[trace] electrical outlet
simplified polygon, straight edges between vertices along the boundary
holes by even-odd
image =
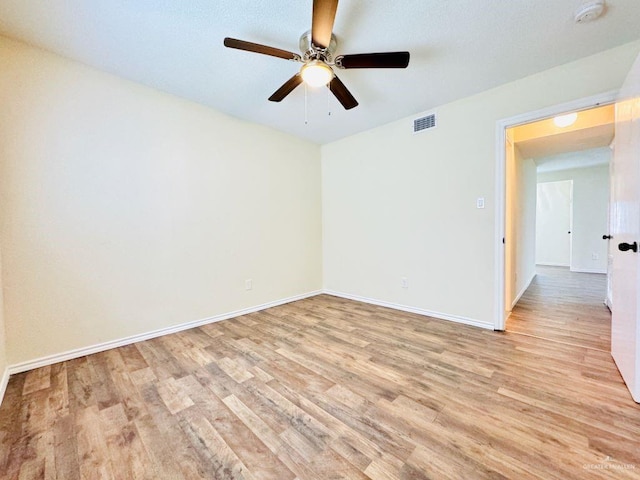
[[[599,255],[597,253],[593,253],[592,256],[592,260],[597,260],[599,259]]]
[[[252,290],[252,279],[248,279],[246,280],[245,281],[245,290]]]
[[[478,197],[476,203],[476,207],[479,209],[484,209],[485,207],[485,198],[483,197]]]
[[[408,288],[408,282],[406,277],[402,277],[401,280],[400,284],[401,288],[405,288],[404,289]]]

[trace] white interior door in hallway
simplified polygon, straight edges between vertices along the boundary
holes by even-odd
[[[573,182],[570,180],[562,181],[539,183],[537,187],[536,218],[536,264],[554,266],[571,266],[571,246],[572,198]]]

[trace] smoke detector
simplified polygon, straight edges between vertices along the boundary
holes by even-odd
[[[586,23],[595,20],[603,14],[605,7],[605,0],[593,0],[583,4],[576,10],[575,14],[574,19],[576,23]]]

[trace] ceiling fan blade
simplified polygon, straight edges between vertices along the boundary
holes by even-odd
[[[280,49],[237,39],[227,37],[223,40],[226,47],[273,56],[289,60],[300,60],[300,55]]]
[[[302,83],[302,78],[299,72],[295,74],[295,75],[288,80],[275,92],[269,97],[268,101],[278,102],[282,101],[285,97],[291,93],[296,87]]]
[[[312,42],[315,46],[326,49],[330,44],[332,32],[338,4],[338,0],[314,0],[313,3],[312,26]]]
[[[340,68],[348,69],[363,68],[405,68],[409,65],[410,53],[404,51],[402,52],[396,52],[374,53],[363,54],[343,55],[336,57],[336,65]]]
[[[359,105],[357,101],[338,77],[335,74],[328,87],[347,111]]]

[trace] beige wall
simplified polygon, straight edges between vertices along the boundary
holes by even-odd
[[[609,177],[609,165],[542,173],[538,174],[538,182],[554,182],[568,180],[573,180],[573,220],[571,240],[572,244],[570,270],[583,272],[606,273],[607,269],[607,242],[602,240],[602,236],[608,233]],[[595,253],[597,259],[592,258]]]
[[[264,127],[233,119],[209,109],[103,73],[6,39],[0,39],[0,220],[8,362],[13,364],[201,319],[321,289],[321,230],[320,147]],[[253,290],[245,291],[245,279],[253,279]]]
[[[516,187],[517,194],[516,209],[516,225],[515,240],[516,257],[514,277],[514,289],[515,297],[507,300],[504,304],[513,306],[528,287],[535,275],[536,233],[536,165],[533,160],[522,158],[516,145],[516,157],[518,164],[516,175],[517,180]]]
[[[1,254],[2,250],[0,245],[0,404],[4,393],[3,386],[4,388],[3,382],[4,375],[7,371],[8,363],[6,353],[6,340],[5,333],[4,310],[3,288],[2,281],[2,258]],[[0,202],[2,197],[0,193]]]
[[[489,326],[494,324],[495,278],[494,274],[495,206],[496,122],[501,119],[619,88],[640,48],[640,42],[630,44],[570,63],[437,108],[438,127],[423,133],[413,135],[411,117],[322,146],[324,265],[324,285],[328,290],[471,320]],[[478,196],[486,199],[486,209],[475,209]],[[408,279],[408,289],[400,288],[401,277]]]
[[[509,313],[517,294],[515,282],[516,276],[516,244],[515,240],[516,236],[516,202],[517,168],[516,147],[513,141],[513,129],[507,129],[505,133],[506,142],[505,161],[505,235],[504,258],[505,280],[504,284],[505,290],[505,311]]]
[[[505,175],[506,184],[505,190],[505,308],[508,313],[529,285],[535,274],[536,224],[536,165],[532,159],[523,159],[520,150],[513,142],[513,129],[507,129],[506,136]]]

